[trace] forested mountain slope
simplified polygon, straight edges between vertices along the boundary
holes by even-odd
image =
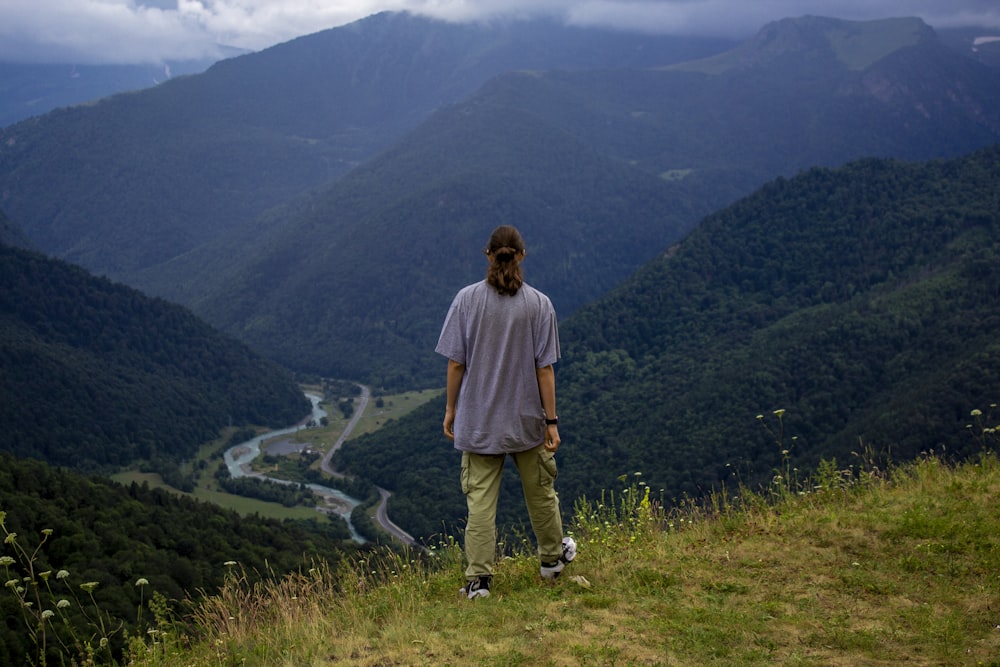
[[[495,224],[518,224],[528,241],[532,282],[552,296],[562,316],[607,291],[684,234],[701,218],[773,178],[816,165],[837,165],[862,156],[890,156],[917,159],[956,155],[1000,140],[1000,74],[946,49],[927,26],[915,19],[865,23],[807,18],[774,23],[737,49],[712,59],[665,68],[510,73],[492,80],[466,101],[442,110],[394,145],[329,188],[259,219],[247,232],[204,247],[141,276],[141,285],[189,305],[203,317],[290,367],[364,380],[377,386],[422,385],[441,382],[432,348],[449,299],[459,287],[482,276],[484,259],[477,253]]]
[[[244,573],[251,579],[306,569],[321,560],[335,565],[342,554],[356,549],[343,524],[337,529],[318,514],[316,522],[304,525],[249,517],[143,485],[124,486],[0,452],[0,510],[5,530],[16,537],[0,545],[0,555],[14,559],[15,564],[3,568],[8,577],[22,572],[14,542],[31,553],[44,538],[46,544],[35,553],[34,574],[50,571],[48,582],[56,598],[87,599],[79,585],[96,581],[94,596],[100,611],[108,615],[106,630],[118,647],[127,638],[123,630],[134,636],[156,626],[149,605],[154,593],[161,596],[179,617],[184,601],[215,593],[228,573]],[[0,615],[9,621],[0,625],[0,665],[20,665],[35,648],[22,620],[22,612],[11,590],[0,595]],[[76,605],[58,613],[68,613],[81,636],[90,637]],[[59,649],[54,636],[64,630],[52,624],[48,638],[52,648]],[[61,570],[69,574],[65,579],[55,574]],[[90,620],[97,618],[90,608]]]
[[[175,79],[147,90],[113,96],[94,105],[62,109],[0,130],[0,203],[43,252],[128,283],[135,272],[234,232],[267,208],[337,178],[388,145],[439,107],[462,99],[495,74],[518,69],[657,66],[718,52],[731,44],[711,39],[631,35],[609,30],[569,28],[547,21],[459,25],[398,13],[382,13],[348,25],[296,39],[256,53],[221,61],[204,73]]]
[[[309,414],[309,404],[287,371],[249,350],[245,345],[214,330],[185,309],[105,279],[93,277],[80,268],[30,252],[0,244],[0,450],[82,470],[107,469],[142,459],[158,467],[188,459],[201,444],[217,437],[221,428],[233,423],[287,427]]]
[[[30,243],[20,228],[14,222],[10,220],[2,210],[0,210],[0,244],[5,244],[20,247],[30,247]]]
[[[689,236],[649,263],[617,289],[561,324],[564,357],[557,367],[561,436],[559,489],[566,502],[619,487],[618,476],[641,472],[643,481],[670,499],[700,497],[720,484],[767,482],[773,470],[807,470],[825,458],[845,469],[860,462],[853,454],[906,461],[928,450],[959,458],[979,450],[971,410],[989,411],[1000,393],[1000,172],[1000,146],[960,158],[922,163],[869,159],[837,169],[814,168],[792,179],[780,179],[703,221]],[[458,522],[465,512],[457,478],[458,457],[440,432],[443,404],[436,404],[345,446],[339,464],[393,491],[392,518],[415,535],[429,535]],[[519,522],[516,475],[507,476],[505,520]]]

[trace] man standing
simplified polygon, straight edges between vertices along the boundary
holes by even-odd
[[[494,230],[485,252],[489,261],[486,280],[462,288],[452,302],[435,351],[448,358],[446,411],[443,425],[444,433],[462,453],[461,484],[468,504],[468,519],[465,533],[466,581],[459,594],[470,599],[489,596],[496,550],[496,510],[505,457],[511,454],[517,467],[541,562],[541,577],[553,580],[576,555],[575,541],[563,536],[559,502],[554,486],[557,470],[554,456],[560,444],[553,365],[560,355],[555,312],[547,296],[524,283],[520,264],[526,254],[523,239],[516,228],[504,225]]]

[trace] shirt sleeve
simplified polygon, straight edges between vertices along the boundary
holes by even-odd
[[[467,363],[463,321],[461,303],[461,293],[454,298],[446,316],[435,351],[451,360],[463,365]]]
[[[553,364],[560,358],[560,349],[556,314],[550,300],[542,295],[540,314],[537,323],[535,335],[535,363],[537,368],[542,368]]]

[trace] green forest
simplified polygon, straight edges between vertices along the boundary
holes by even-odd
[[[637,475],[669,503],[703,497],[714,489],[766,483],[777,470],[803,475],[825,459],[849,471],[861,461],[911,460],[926,451],[960,459],[979,450],[971,410],[989,411],[1000,395],[1000,166],[1000,146],[961,158],[923,163],[870,159],[836,169],[814,168],[792,179],[778,179],[751,196],[705,219],[691,234],[609,294],[559,325],[564,358],[556,365],[561,436],[559,489],[567,514],[577,498],[620,488],[619,477]],[[460,526],[465,506],[459,490],[457,454],[439,431],[444,403],[435,403],[344,446],[337,465],[372,479],[393,492],[389,513],[412,535],[428,536]],[[503,522],[517,527],[526,521],[515,473],[506,475],[501,510]]]
[[[217,591],[231,567],[239,567],[253,580],[308,568],[320,559],[335,566],[341,556],[357,550],[340,518],[327,519],[320,514],[309,522],[283,522],[239,514],[145,485],[121,485],[100,477],[89,477],[64,469],[0,452],[0,512],[4,512],[1,556],[14,558],[14,540],[30,551],[43,542],[34,571],[67,571],[68,577],[51,580],[58,597],[78,595],[81,583],[97,582],[94,597],[99,608],[110,615],[109,627],[125,624],[113,637],[122,641],[125,632],[152,624],[148,603],[155,592],[179,615],[187,598]],[[5,589],[0,597],[0,613],[7,621],[0,626],[0,665],[22,664],[30,643],[16,598]],[[19,572],[17,563],[0,566],[7,582]],[[82,630],[88,626],[81,614],[72,617]],[[147,601],[139,615],[140,595]],[[144,586],[135,585],[140,578],[148,583]]]
[[[310,404],[287,371],[212,328],[181,307],[102,278],[93,277],[80,268],[28,251],[0,245],[0,404],[0,450],[80,470],[107,471],[139,461],[165,472],[191,457],[200,444],[216,438],[222,428],[231,425],[289,426],[309,414]]]

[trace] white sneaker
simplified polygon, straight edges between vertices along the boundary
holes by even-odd
[[[481,576],[477,578],[469,581],[459,591],[459,598],[465,598],[472,600],[479,598],[488,598],[490,595],[491,576]]]
[[[559,576],[564,567],[576,557],[577,549],[575,541],[572,537],[567,536],[562,539],[562,554],[558,560],[550,563],[541,563],[540,572],[541,576],[545,579],[552,580]]]

